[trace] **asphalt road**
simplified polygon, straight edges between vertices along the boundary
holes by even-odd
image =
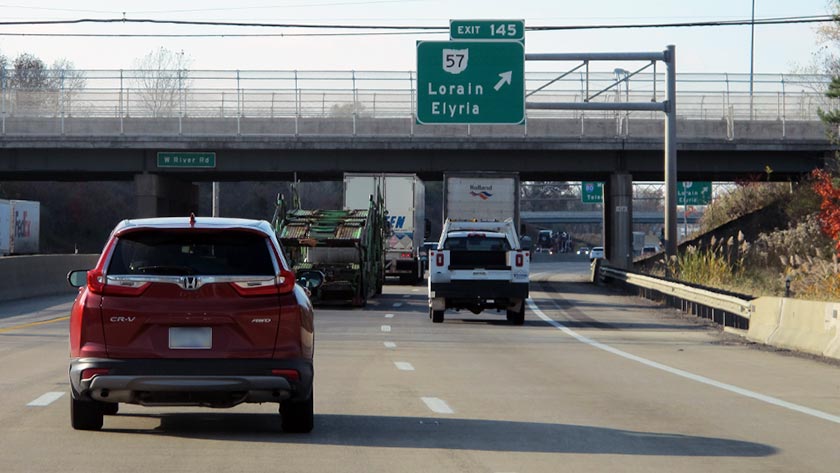
[[[560,471],[767,472],[837,472],[840,468],[840,367],[828,363],[752,347],[712,327],[640,299],[623,296],[586,283],[587,263],[535,264],[532,274],[543,282],[532,283],[532,300],[521,328],[508,325],[503,314],[447,312],[444,324],[431,324],[426,308],[425,287],[390,286],[364,310],[318,309],[316,316],[316,426],[310,435],[281,433],[276,405],[244,405],[225,410],[121,406],[120,415],[106,417],[102,432],[81,432],[70,429],[67,374],[67,314],[70,296],[0,304],[0,470],[7,472],[216,472],[556,472]]]

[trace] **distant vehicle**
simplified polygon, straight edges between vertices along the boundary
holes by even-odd
[[[590,252],[589,254],[590,260],[601,259],[605,258],[605,254],[604,249],[603,247],[593,247]]]
[[[520,183],[518,173],[496,172],[453,172],[444,174],[444,222],[447,218],[452,221],[493,221],[502,222],[508,219],[512,219],[516,230],[520,231],[520,212],[519,205]]]
[[[578,255],[585,255],[583,256],[589,255],[590,252],[590,248],[585,246],[581,247],[580,247],[577,252]]]
[[[103,416],[116,414],[120,403],[148,406],[193,406],[227,408],[243,403],[278,403],[284,432],[310,432],[313,427],[313,369],[314,338],[313,311],[305,289],[298,284],[272,228],[267,221],[220,218],[189,217],[124,220],[115,227],[95,268],[69,272],[68,281],[80,291],[70,311],[70,414],[74,430],[100,430],[103,425]],[[316,289],[322,274],[301,274],[308,289]]]
[[[551,252],[553,248],[554,244],[554,234],[552,230],[540,230],[538,235],[536,251],[539,252],[547,251]]]
[[[657,245],[645,245],[642,250],[642,254],[643,256],[647,256],[655,254],[659,251],[659,249]]]
[[[423,279],[424,269],[420,255],[420,248],[424,239],[429,237],[429,228],[425,216],[425,186],[422,180],[414,174],[384,173],[344,173],[344,210],[367,208],[371,194],[376,197],[379,192],[382,196],[391,233],[385,237],[385,276],[399,278],[400,284],[412,285]]]
[[[39,253],[40,203],[36,201],[14,200],[0,200],[0,255],[25,254]]]
[[[430,251],[437,248],[439,242],[424,242],[420,250],[420,258],[423,265],[424,270],[428,269],[428,255]]]

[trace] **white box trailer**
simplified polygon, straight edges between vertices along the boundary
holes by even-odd
[[[11,216],[11,206],[9,200],[0,200],[0,255],[6,255],[10,254],[11,250],[10,246],[11,242],[12,221]]]
[[[419,256],[426,233],[425,210],[425,186],[420,178],[415,174],[387,173],[344,173],[344,209],[367,208],[370,197],[381,189],[391,233],[386,237],[385,276],[399,276],[401,283],[413,284],[423,278],[423,266]]]
[[[35,201],[11,200],[9,202],[10,210],[9,214],[10,222],[10,228],[9,249],[8,254],[31,254],[39,252],[40,220],[40,202]]]
[[[501,222],[509,218],[513,219],[517,233],[520,228],[520,183],[518,173],[490,172],[478,172],[460,173],[445,173],[444,178],[444,222],[447,218],[452,221],[497,221]]]

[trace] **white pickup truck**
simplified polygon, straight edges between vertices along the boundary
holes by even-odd
[[[428,286],[429,316],[435,324],[443,322],[445,309],[466,309],[476,314],[486,309],[506,309],[507,320],[516,325],[522,325],[524,321],[525,303],[529,293],[529,249],[522,249],[513,221],[509,219],[502,222],[445,221],[438,247],[429,251],[429,280]]]

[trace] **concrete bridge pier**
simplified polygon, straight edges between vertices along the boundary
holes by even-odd
[[[628,173],[613,173],[605,183],[603,199],[603,228],[605,255],[610,264],[617,267],[628,269],[632,267],[633,252],[632,245],[632,175]]]
[[[134,176],[136,203],[136,218],[183,216],[188,216],[192,212],[198,213],[198,186],[190,182],[167,176],[145,173]]]

